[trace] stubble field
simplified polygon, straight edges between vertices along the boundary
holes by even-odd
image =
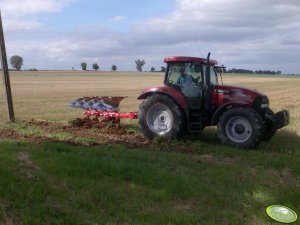
[[[159,85],[163,84],[163,73],[157,73],[114,72],[72,71],[58,71],[42,72],[38,71],[36,72],[11,72],[11,78],[12,88],[15,111],[17,119],[40,119],[60,121],[67,121],[81,116],[82,111],[67,107],[70,101],[83,96],[110,95],[124,95],[129,97],[121,102],[121,111],[137,111],[140,102],[137,98],[143,88]],[[300,134],[300,77],[280,76],[264,76],[226,75],[222,76],[224,84],[237,85],[256,89],[263,92],[269,97],[272,109],[275,111],[285,108],[289,110],[291,115],[291,124],[285,129]],[[6,117],[6,111],[3,99],[3,88],[1,85],[0,90],[0,121],[5,121]]]

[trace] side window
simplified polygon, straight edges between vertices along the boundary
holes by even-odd
[[[180,65],[176,64],[178,63],[173,63],[169,65],[168,76],[168,83],[175,84],[177,80],[180,75],[179,69],[180,71]]]
[[[203,70],[205,74],[204,79],[205,79],[205,83],[204,81],[205,85],[208,81],[206,81],[206,77],[208,72],[210,73],[210,84],[214,84],[214,85],[218,84],[218,81],[216,73],[213,67],[214,66],[209,66],[207,65],[202,67],[204,67],[204,70]]]
[[[211,83],[216,85],[217,83],[218,85],[218,81],[216,73],[213,67],[214,66],[210,66],[210,73],[211,79]]]

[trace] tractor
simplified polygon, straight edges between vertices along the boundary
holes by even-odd
[[[145,89],[137,99],[143,100],[139,107],[138,118],[141,129],[144,135],[149,138],[161,137],[170,140],[181,136],[187,133],[198,133],[208,126],[217,126],[218,135],[223,144],[235,147],[246,148],[253,148],[260,142],[272,138],[276,131],[289,123],[289,113],[286,109],[275,113],[269,108],[269,100],[267,96],[255,90],[240,87],[223,85],[222,75],[217,73],[224,68],[217,66],[218,61],[210,59],[210,52],[206,58],[190,57],[181,56],[167,57],[163,60],[167,65],[163,86],[152,87]]]

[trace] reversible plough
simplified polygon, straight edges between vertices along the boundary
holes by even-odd
[[[94,97],[85,97],[79,98],[71,102],[70,106],[74,108],[80,108],[85,110],[83,114],[84,114],[84,118],[82,119],[77,118],[77,119],[71,122],[73,125],[82,126],[88,125],[89,126],[93,124],[97,125],[97,124],[102,126],[103,124],[120,125],[120,119],[138,119],[138,112],[120,112],[119,106],[121,101],[128,96],[96,96]]]

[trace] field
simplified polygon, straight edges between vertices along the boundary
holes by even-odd
[[[248,151],[222,146],[218,139],[215,128],[205,129],[201,135],[195,135],[170,142],[160,140],[148,141],[140,134],[135,121],[124,121],[122,129],[116,131],[78,128],[69,127],[67,121],[81,116],[82,111],[67,107],[70,101],[82,96],[109,95],[125,95],[130,96],[121,103],[121,111],[137,111],[140,102],[135,99],[143,88],[162,84],[164,74],[156,73],[128,73],[64,71],[44,71],[11,73],[11,79],[17,124],[6,124],[6,114],[2,86],[0,93],[0,224],[88,224],[92,225],[101,224],[167,224],[280,224],[274,222],[265,215],[265,207],[274,204],[283,204],[292,208],[300,215],[300,77],[223,75],[224,84],[233,84],[257,89],[268,95],[273,111],[285,108],[289,110],[291,115],[291,124],[283,129],[270,141],[262,144],[253,150]]]
[[[17,117],[26,119],[35,118],[55,120],[69,120],[80,115],[81,111],[74,110],[68,107],[70,101],[83,96],[108,95],[124,95],[129,97],[125,99],[121,107],[125,111],[136,111],[139,103],[136,99],[141,90],[146,87],[161,84],[163,79],[162,74],[157,75],[133,73],[128,74],[119,72],[115,73],[88,72],[85,74],[81,72],[75,72],[25,72],[14,74],[12,72],[11,77],[14,95],[15,109]],[[3,112],[1,108],[1,119],[3,119]],[[0,100],[2,104],[3,98]]]
[[[120,104],[123,111],[137,111],[140,102],[136,99],[143,88],[162,84],[163,80],[163,74],[157,73],[131,73],[94,72],[90,71],[85,73],[79,71],[61,72],[57,71],[53,72],[38,72],[29,72],[11,73],[11,79],[16,115],[17,119],[30,119],[34,118],[60,121],[62,120],[67,121],[79,116],[81,111],[75,110],[68,107],[69,102],[74,99],[84,96],[107,95],[124,95],[129,97]],[[290,111],[292,118],[292,123],[287,130],[300,134],[300,104],[300,77],[268,76],[250,76],[226,75],[223,78],[225,84],[231,84],[254,88],[267,94],[270,99],[271,106],[275,111],[285,107]],[[5,111],[5,107],[0,107],[0,121],[6,120]],[[3,99],[3,87],[0,87],[0,105],[4,106]]]

